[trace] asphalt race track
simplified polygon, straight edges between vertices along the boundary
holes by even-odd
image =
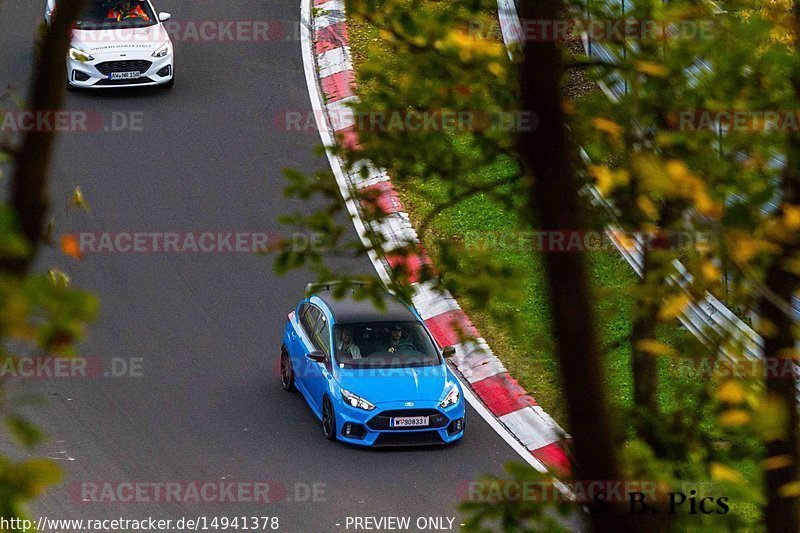
[[[463,442],[451,448],[367,451],[325,441],[319,423],[298,393],[290,396],[281,390],[276,364],[284,321],[309,279],[302,273],[276,278],[269,258],[240,253],[203,254],[151,253],[90,254],[80,263],[51,249],[40,256],[40,268],[61,267],[77,286],[94,292],[102,302],[101,318],[92,326],[81,353],[108,361],[141,358],[141,376],[48,380],[30,387],[48,400],[35,417],[50,437],[40,452],[61,461],[69,479],[37,501],[30,514],[59,518],[172,518],[204,516],[278,516],[283,532],[343,531],[346,516],[456,516],[456,505],[468,481],[486,473],[500,474],[505,462],[520,458],[473,410],[468,415],[468,432]],[[270,20],[289,25],[288,39],[272,42],[176,42],[176,87],[171,90],[132,90],[69,94],[67,108],[101,113],[108,125],[113,116],[142,121],[137,128],[60,135],[50,187],[59,214],[76,184],[81,186],[91,206],[90,213],[74,212],[58,220],[58,234],[75,232],[268,231],[285,233],[276,217],[305,206],[283,199],[283,168],[292,167],[309,173],[326,167],[326,161],[312,154],[319,140],[316,130],[286,132],[274,119],[287,111],[309,111],[299,42],[291,36],[299,14],[299,0],[242,1],[238,2],[159,0],[155,6],[178,20]],[[280,496],[280,503],[81,503],[81,482],[222,481],[268,481]],[[0,3],[0,86],[12,85],[24,92],[30,66],[36,21],[41,18],[45,1]],[[370,272],[367,260],[347,267]],[[307,492],[316,486],[316,498]]]

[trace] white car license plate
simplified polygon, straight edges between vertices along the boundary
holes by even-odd
[[[390,418],[390,427],[425,427],[429,425],[429,416],[418,416],[416,417],[398,417]]]
[[[130,71],[128,72],[113,72],[109,74],[109,80],[117,80],[138,79],[141,75],[141,71]]]

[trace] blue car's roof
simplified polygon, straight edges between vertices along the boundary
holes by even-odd
[[[386,309],[379,309],[369,300],[355,300],[350,292],[338,299],[334,298],[331,290],[320,290],[313,295],[317,297],[330,309],[334,322],[339,324],[373,322],[406,322],[418,320],[414,313],[397,297],[389,293],[385,293],[384,301]]]

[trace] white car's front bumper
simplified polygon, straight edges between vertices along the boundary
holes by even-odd
[[[170,48],[169,53],[163,57],[157,58],[153,57],[148,53],[127,53],[123,56],[119,54],[98,54],[90,61],[79,61],[71,58],[67,58],[67,69],[68,83],[72,86],[78,88],[101,88],[136,87],[161,85],[169,82],[174,77],[173,52]],[[139,71],[141,75],[136,79],[111,80],[111,72],[132,72]]]

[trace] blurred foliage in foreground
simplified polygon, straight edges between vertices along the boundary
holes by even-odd
[[[75,356],[75,344],[84,337],[87,325],[97,314],[98,302],[92,295],[72,288],[67,274],[54,268],[42,274],[33,271],[37,251],[47,240],[52,227],[48,228],[48,165],[54,138],[54,133],[32,131],[15,138],[0,138],[0,170],[9,169],[2,177],[9,187],[8,202],[0,207],[0,370],[0,413],[8,439],[3,439],[3,447],[11,456],[0,455],[0,516],[7,519],[26,517],[25,504],[42,493],[47,487],[62,480],[62,471],[54,461],[35,457],[38,445],[43,442],[44,433],[30,421],[27,409],[40,403],[40,398],[27,392],[20,377],[27,374],[21,367],[22,361],[28,367],[33,360],[46,361],[51,358]],[[26,107],[36,110],[56,110],[62,106],[64,88],[63,65],[72,26],[83,4],[83,0],[60,0],[58,13],[51,28],[41,24],[40,38],[36,45],[36,65],[32,73],[31,94]],[[85,207],[79,188],[70,202],[71,207]],[[26,198],[37,204],[35,209],[24,208]],[[32,230],[34,236],[29,238],[22,235],[22,227]],[[3,98],[3,102],[21,103],[20,98]],[[67,255],[77,255],[66,248]],[[29,459],[18,459],[22,456],[34,457]]]

